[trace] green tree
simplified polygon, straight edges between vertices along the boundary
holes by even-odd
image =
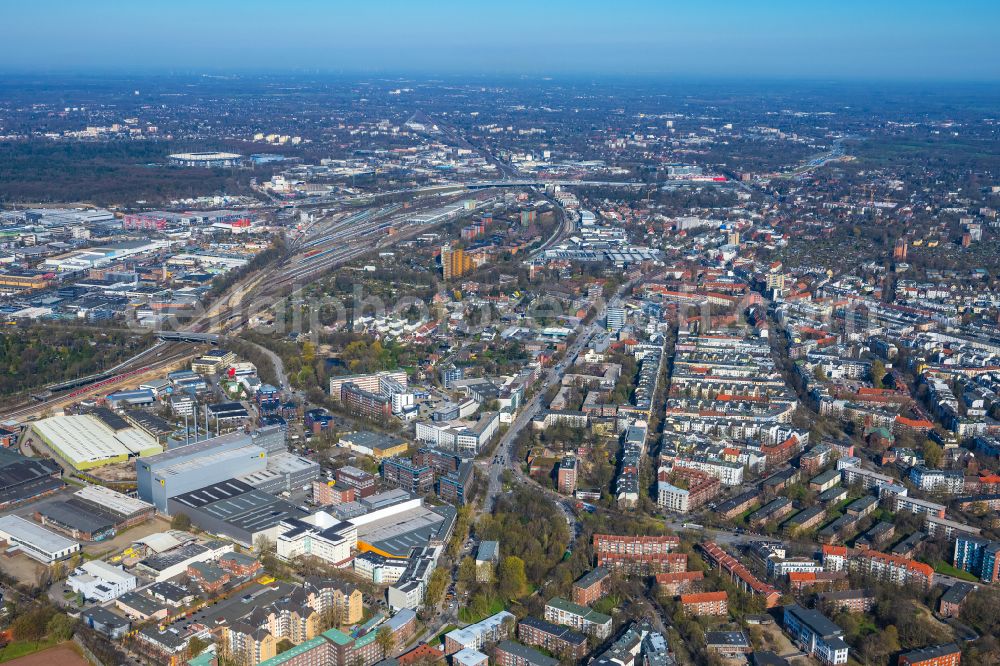
[[[526,595],[529,590],[524,561],[516,556],[506,556],[500,563],[498,579],[499,592],[505,599],[514,600]]]
[[[192,658],[198,655],[206,649],[210,645],[209,641],[205,640],[198,636],[193,636],[188,643],[189,658]]]
[[[925,441],[923,448],[924,461],[926,466],[932,468],[939,468],[941,465],[943,457],[943,450],[938,444],[929,439]]]
[[[191,528],[191,521],[189,516],[184,513],[179,513],[171,518],[171,529],[186,531]]]
[[[389,658],[395,646],[395,637],[389,627],[383,625],[378,631],[376,637],[376,641],[381,649],[382,650],[383,658]]]
[[[883,385],[883,381],[886,374],[886,370],[884,365],[881,361],[877,360],[871,364],[871,375],[873,386],[880,389]]]
[[[294,643],[287,638],[283,638],[277,643],[276,650],[277,654],[280,654],[286,652],[294,647]]]
[[[74,632],[76,621],[62,613],[56,613],[49,621],[46,626],[47,635],[57,641],[65,641],[70,639]]]
[[[472,586],[476,583],[477,576],[476,561],[470,556],[466,556],[460,563],[458,571],[458,582],[467,588]]]
[[[15,619],[11,625],[11,629],[14,639],[21,641],[34,641],[41,640],[45,635],[49,619],[49,615],[42,609],[36,609],[19,616]]]

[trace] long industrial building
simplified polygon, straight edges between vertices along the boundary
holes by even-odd
[[[16,515],[0,516],[0,538],[7,543],[6,550],[15,552],[19,551],[45,564],[49,564],[66,558],[80,550],[80,544],[53,532],[31,521]]]
[[[287,452],[283,431],[271,428],[263,428],[250,434],[234,432],[172,449],[160,455],[136,461],[138,495],[143,499],[155,505],[158,511],[170,515],[171,498],[235,479],[259,491],[275,493],[309,486],[313,480],[319,477],[320,469],[319,463]]]
[[[304,518],[308,513],[277,497],[257,489],[238,479],[229,479],[168,498],[168,508],[171,515],[182,513],[188,516],[194,524],[212,534],[227,537],[247,547],[252,547],[260,535],[274,541],[286,528],[279,526],[285,521]]]
[[[138,496],[142,499],[155,505],[158,511],[168,514],[168,502],[169,498],[238,476],[263,471],[266,467],[266,452],[262,447],[254,445],[251,436],[241,432],[234,432],[176,448],[147,459],[141,459],[136,462]]]
[[[89,414],[50,417],[31,423],[29,437],[36,437],[46,444],[56,454],[76,469],[85,470],[108,464],[126,462],[131,458],[151,456],[163,452],[160,444],[145,431],[133,426],[109,410],[100,410]]]

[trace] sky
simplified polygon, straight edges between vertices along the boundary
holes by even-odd
[[[519,75],[657,76],[678,78],[888,80],[909,81],[1000,81],[1000,1],[840,0],[683,0],[533,0],[267,0],[32,0],[4,3],[0,25],[0,71],[13,72],[288,72]]]

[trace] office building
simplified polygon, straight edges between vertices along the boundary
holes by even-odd
[[[384,483],[388,486],[400,488],[414,495],[422,495],[432,491],[434,483],[434,475],[432,470],[429,466],[416,464],[413,460],[402,458],[387,458],[382,461],[381,471]]]
[[[75,592],[82,595],[86,601],[108,602],[136,588],[136,577],[128,573],[120,566],[115,566],[99,560],[92,560],[82,564],[66,579],[67,586]]]
[[[784,607],[784,626],[786,631],[804,651],[830,666],[834,666],[847,663],[849,648],[843,637],[845,632],[818,611],[794,604]]]

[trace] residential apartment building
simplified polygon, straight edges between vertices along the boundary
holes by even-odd
[[[467,648],[481,651],[487,643],[496,643],[503,639],[508,638],[515,625],[515,618],[510,612],[502,611],[481,621],[459,629],[455,629],[445,634],[444,641],[446,654],[450,655]]]
[[[713,592],[692,593],[680,595],[680,601],[683,611],[688,614],[694,616],[723,616],[728,614],[728,594],[724,591]]]
[[[622,570],[626,572],[646,575],[679,570],[675,568],[680,558],[673,557],[673,552],[680,544],[679,536],[622,536],[602,534],[595,534],[592,539],[598,566]]]
[[[902,586],[917,586],[928,590],[933,583],[934,571],[929,565],[912,560],[872,550],[866,550],[860,552],[858,557],[853,559],[851,563],[864,573],[880,580]]]
[[[556,597],[548,601],[545,607],[545,620],[560,625],[564,625],[586,634],[593,635],[600,640],[604,640],[610,636],[612,628],[612,619],[608,616],[562,598]]]
[[[784,629],[803,650],[825,664],[832,666],[847,663],[849,648],[843,637],[845,632],[818,611],[794,604],[784,607]]]
[[[900,655],[898,661],[898,666],[958,666],[961,662],[961,649],[954,643],[926,647],[906,652]]]
[[[585,635],[568,627],[555,624],[548,621],[529,616],[518,622],[517,635],[520,641],[525,644],[542,648],[554,654],[562,654],[573,660],[582,660],[589,650]]]

